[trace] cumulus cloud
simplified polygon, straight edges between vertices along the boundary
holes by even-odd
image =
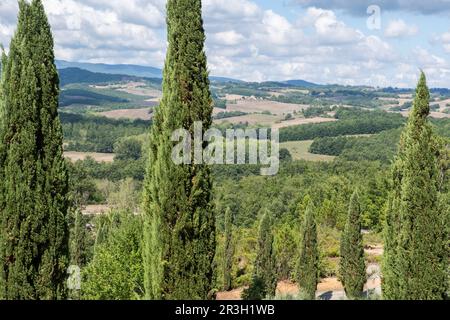
[[[443,48],[445,52],[450,54],[450,31],[449,31],[437,36],[436,36],[432,39],[432,43],[442,45]]]
[[[426,1],[420,0],[380,0],[376,1],[370,0],[286,0],[286,3],[293,6],[298,5],[304,7],[309,7],[314,6],[327,9],[331,9],[344,10],[352,14],[359,15],[366,15],[368,6],[376,4],[384,11],[405,11],[424,14],[432,14],[450,12],[450,0],[430,0]]]
[[[206,47],[210,71],[214,75],[225,76],[252,81],[303,79],[320,83],[336,83],[352,85],[392,86],[413,86],[418,68],[423,68],[434,76],[436,85],[446,86],[450,78],[448,61],[419,47],[406,58],[400,55],[394,43],[376,34],[367,34],[347,24],[335,8],[353,8],[348,1],[299,1],[307,8],[293,18],[289,18],[275,11],[261,7],[253,0],[203,0],[203,7],[207,42]],[[128,63],[163,67],[166,48],[165,13],[165,0],[44,0],[55,37],[55,47],[57,58],[73,61],[112,63]],[[17,11],[17,0],[0,0],[0,42],[7,45],[15,27]],[[401,21],[393,21],[386,30],[386,36],[397,37],[414,34],[414,28]],[[436,40],[450,53],[450,32],[436,36]],[[401,9],[403,4],[391,7]],[[435,3],[431,0],[423,6]]]
[[[398,20],[391,20],[386,28],[384,33],[386,37],[395,38],[407,37],[412,36],[416,36],[419,31],[418,27],[414,25],[409,25],[405,23],[406,22],[401,19],[396,19]]]

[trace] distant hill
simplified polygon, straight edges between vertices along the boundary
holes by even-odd
[[[290,80],[282,82],[291,86],[302,87],[306,88],[321,87],[322,85],[317,84],[303,80]]]
[[[56,60],[56,65],[58,69],[75,68],[82,69],[90,72],[107,74],[124,75],[140,77],[151,78],[162,78],[162,70],[157,68],[140,66],[136,65],[115,65],[103,64],[85,63],[71,62],[60,60]]]
[[[110,74],[94,72],[89,71],[78,68],[65,68],[63,69],[59,69],[60,85],[63,86],[74,83],[78,83],[95,84],[112,82],[129,81],[139,81],[143,79],[142,77],[131,76],[127,75],[114,74]],[[159,82],[160,80],[155,79],[155,82]]]
[[[148,78],[162,78],[162,70],[158,68],[144,66],[125,64],[118,64],[114,65],[106,64],[84,63],[74,62],[70,62],[62,60],[56,60],[56,65],[58,69],[74,69],[72,68],[80,69],[94,73],[108,74],[119,75],[123,75]],[[234,79],[224,77],[220,77],[210,76],[211,81],[222,82],[242,82],[242,81]]]

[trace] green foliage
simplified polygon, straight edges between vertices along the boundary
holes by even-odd
[[[214,101],[214,107],[221,109],[226,109],[227,105],[227,101],[222,99],[215,98]]]
[[[275,296],[277,284],[276,265],[275,254],[273,245],[274,239],[272,228],[273,228],[273,220],[269,211],[264,211],[259,230],[258,248],[257,251],[256,260],[254,264],[254,268],[252,282],[249,289],[243,293],[243,297],[256,296],[273,298]]]
[[[230,111],[228,112],[220,112],[214,116],[214,119],[220,120],[218,119],[224,119],[229,118],[242,116],[247,114],[247,113],[239,111]]]
[[[438,142],[427,119],[430,111],[429,103],[430,95],[426,82],[425,76],[422,72],[417,89],[412,111],[407,126],[402,135],[398,155],[392,171],[393,186],[388,203],[385,233],[385,252],[383,266],[383,294],[385,299],[420,300],[432,300],[443,299],[447,293],[448,247],[448,223],[446,211],[439,201],[439,189],[438,156],[442,147]]]
[[[266,285],[263,279],[259,277],[255,274],[253,274],[253,276],[251,280],[251,285],[246,289],[242,292],[242,296],[240,297],[244,300],[251,301],[258,301],[263,300],[266,296],[266,289],[267,291]]]
[[[78,210],[73,213],[71,226],[70,231],[70,261],[71,265],[75,265],[82,268],[91,260],[93,252],[92,249],[94,243],[94,239],[91,235],[89,231],[88,227],[90,223],[89,217],[83,216],[79,210]]]
[[[65,68],[60,70],[59,71],[60,84],[62,88],[63,87],[68,84],[79,83],[98,84],[114,82],[139,81],[142,81],[142,78],[125,75],[98,73],[91,72],[83,69],[77,68]],[[65,100],[64,104],[68,104]]]
[[[274,249],[276,257],[277,272],[276,272],[278,280],[291,280],[295,271],[296,262],[296,258],[298,253],[297,235],[293,226],[289,223],[284,223],[277,228],[275,232]]]
[[[364,252],[363,239],[361,231],[361,211],[358,192],[356,190],[350,201],[348,217],[345,229],[342,235],[340,253],[341,256],[339,274],[340,272],[340,279],[345,289],[347,297],[351,299],[357,299],[361,297],[367,279],[365,262],[364,257]]]
[[[338,111],[336,117],[340,121],[315,124],[310,124],[290,127],[281,129],[280,132],[280,142],[291,141],[312,140],[317,138],[341,136],[346,135],[371,134],[378,133],[382,131],[398,128],[404,124],[404,118],[399,114],[388,113],[386,112],[370,111],[350,113],[350,111]]]
[[[0,134],[0,298],[9,299],[37,299],[44,300],[65,299],[67,295],[66,284],[67,268],[69,261],[68,198],[69,186],[67,169],[63,156],[62,142],[63,136],[57,110],[59,85],[58,75],[54,63],[53,40],[49,24],[41,0],[34,0],[30,3],[22,0],[19,3],[19,13],[17,30],[11,42],[8,56],[3,55],[1,84],[3,116]]]
[[[309,152],[314,154],[318,154],[334,156],[339,156],[343,151],[346,147],[349,142],[358,138],[352,138],[344,136],[339,136],[337,137],[329,137],[319,138],[315,139],[313,143],[310,147]]]
[[[297,276],[298,276],[298,283],[300,288],[300,292],[302,292],[308,300],[315,300],[315,296],[319,279],[319,256],[317,238],[317,233],[313,203],[310,202],[307,207],[301,231],[300,248],[299,268]]]
[[[59,106],[64,107],[76,104],[91,105],[98,106],[107,103],[127,103],[128,100],[116,97],[106,95],[83,89],[66,89],[61,91],[61,96]]]
[[[325,107],[317,106],[312,106],[312,107],[302,110],[302,112],[305,118],[312,118],[316,117],[321,116],[331,111],[331,109],[329,106]]]
[[[117,142],[114,147],[115,159],[120,161],[127,160],[139,160],[142,155],[142,142],[135,138],[129,138],[127,139],[122,139]]]
[[[390,164],[396,154],[400,137],[401,129],[382,131],[381,133],[366,137],[348,137],[344,136],[319,138],[315,139],[309,151],[314,154],[321,154],[325,155],[338,156],[342,159],[350,161],[362,161],[366,160],[373,161],[380,161],[385,164]]]
[[[142,247],[142,222],[140,217],[127,213],[112,213],[110,219],[100,224],[95,247],[95,252],[92,260],[82,271],[82,298],[88,300],[131,300],[140,299],[144,294],[143,280]]]
[[[203,26],[201,4],[201,0],[168,0],[167,5],[168,45],[163,84],[163,97],[160,105],[156,110],[150,140],[149,157],[144,192],[143,206],[145,218],[144,247],[145,286],[146,298],[174,300],[181,299],[213,299],[213,265],[216,243],[214,210],[212,200],[212,184],[209,168],[205,165],[175,165],[171,158],[172,149],[175,144],[170,138],[174,130],[183,128],[193,133],[195,122],[202,121],[205,130],[212,125],[212,101],[209,85],[206,56],[204,50],[205,36]]]
[[[290,152],[287,148],[281,148],[279,151],[279,157],[280,161],[288,161],[288,162],[293,160],[293,158]]]
[[[94,152],[113,153],[115,144],[120,140],[127,137],[141,135],[145,133],[151,124],[151,121],[137,120],[131,120],[121,119],[117,120],[108,118],[88,115],[81,115],[66,113],[61,113],[61,120],[63,125],[64,137],[68,144],[66,150],[70,151],[89,152]]]
[[[226,291],[230,290],[232,285],[232,272],[234,251],[233,238],[233,225],[232,220],[233,218],[231,209],[227,208],[225,215],[225,243],[224,247],[223,268],[223,290]]]

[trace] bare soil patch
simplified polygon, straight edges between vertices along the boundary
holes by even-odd
[[[99,113],[99,115],[104,116],[108,118],[115,119],[120,119],[122,118],[134,120],[138,119],[145,120],[151,120],[153,116],[151,112],[151,109],[147,108],[143,108],[139,109],[121,109],[103,112]]]
[[[107,205],[88,205],[82,209],[82,214],[85,215],[102,215],[107,213],[110,211],[110,207]]]

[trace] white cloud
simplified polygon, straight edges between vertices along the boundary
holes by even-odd
[[[403,19],[398,19],[396,20],[391,20],[386,28],[384,33],[386,37],[392,38],[396,38],[414,36],[418,34],[419,30],[418,26],[413,25],[409,25],[402,20]]]
[[[305,21],[310,21],[314,26],[316,33],[322,43],[330,44],[334,44],[353,43],[360,41],[363,37],[362,32],[346,26],[344,22],[338,20],[334,12],[329,10],[325,10],[313,7],[307,9],[307,14]]]
[[[316,7],[308,7],[293,19],[272,10],[264,8],[252,0],[203,0],[203,13],[207,38],[206,47],[211,74],[253,81],[299,79],[322,83],[331,83],[371,85],[413,86],[418,68],[423,68],[434,77],[436,85],[447,86],[450,81],[449,65],[446,59],[419,47],[408,57],[402,57],[394,42],[380,38],[377,34],[367,34],[351,26],[342,19],[340,11],[327,9],[332,7],[325,5],[321,6],[319,1],[307,1]],[[165,18],[165,0],[44,0],[54,34],[57,59],[92,62],[141,64],[159,67],[163,66],[166,47]],[[0,41],[6,45],[14,31],[17,12],[17,0],[0,0]],[[412,35],[415,29],[398,19],[390,24],[385,32],[391,36]],[[450,54],[450,32],[439,35],[436,39]],[[344,9],[348,1],[341,1]]]
[[[445,52],[450,54],[450,31],[449,31],[437,36],[436,35],[432,41],[432,43],[436,43],[441,44]]]

